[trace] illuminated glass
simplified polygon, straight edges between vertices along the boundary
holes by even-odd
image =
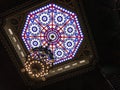
[[[22,38],[27,48],[29,52],[31,48],[33,48],[41,46],[45,47],[48,45],[48,41],[50,43],[50,47],[49,48],[52,52],[55,60],[54,64],[57,64],[73,58],[75,55],[83,40],[83,36],[76,14],[65,9],[61,7],[54,4],[50,4],[48,5],[43,7],[29,13],[27,17],[26,22],[23,29],[22,34]],[[50,41],[51,39],[51,43]]]

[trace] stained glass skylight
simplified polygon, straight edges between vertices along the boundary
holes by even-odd
[[[78,21],[77,15],[76,14],[61,7],[57,5],[53,4],[48,4],[50,5],[47,5],[31,12],[28,14],[22,33],[22,38],[24,43],[28,50],[29,51],[31,50],[29,49],[35,48],[41,46],[46,47],[50,42],[50,46],[49,48],[52,52],[55,60],[54,64],[57,64],[73,58],[75,55],[83,40],[83,34],[81,30],[80,25]],[[51,43],[50,41],[51,39]]]

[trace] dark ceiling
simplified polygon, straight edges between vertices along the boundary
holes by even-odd
[[[119,11],[116,10],[117,7],[115,2],[118,0],[83,0],[85,11],[88,21],[90,27],[95,41],[97,51],[100,58],[99,63],[100,66],[108,66],[108,64],[112,64],[113,66],[120,65],[120,18]],[[96,69],[98,70],[92,70],[94,71],[78,76],[74,77],[70,79],[59,82],[54,84],[47,87],[41,88],[44,89],[58,89],[56,88],[66,89],[73,88],[79,90],[110,90],[109,87],[103,77],[102,77],[100,72],[97,72],[100,70]],[[25,86],[16,69],[9,57],[4,47],[0,41],[0,55],[1,59],[0,66],[0,90],[28,90],[26,86]],[[0,0],[0,13],[2,13],[8,10],[9,9],[22,4],[23,3],[32,1],[34,0]]]

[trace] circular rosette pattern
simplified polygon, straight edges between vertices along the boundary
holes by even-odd
[[[49,4],[31,12],[28,14],[27,19],[22,32],[22,38],[24,43],[28,50],[29,52],[32,48],[41,47],[39,46],[46,47],[47,47],[49,43],[49,48],[53,54],[55,62],[54,61],[54,65],[65,61],[74,58],[76,53],[82,42],[84,37],[82,31],[80,27],[80,22],[79,24],[78,18],[76,14],[61,7],[57,5],[53,4]]]

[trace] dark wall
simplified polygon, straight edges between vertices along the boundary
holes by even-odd
[[[118,5],[116,5],[116,1],[118,0],[83,0],[84,2],[85,7],[86,15],[88,19],[89,24],[93,34],[97,48],[98,54],[100,58],[100,62],[104,62],[103,63],[106,61],[107,62],[113,62],[114,59],[118,59],[116,61],[120,59],[116,58],[117,56],[114,54],[118,53],[116,54],[120,53],[120,18],[119,11],[115,9],[119,8],[118,7]]]

